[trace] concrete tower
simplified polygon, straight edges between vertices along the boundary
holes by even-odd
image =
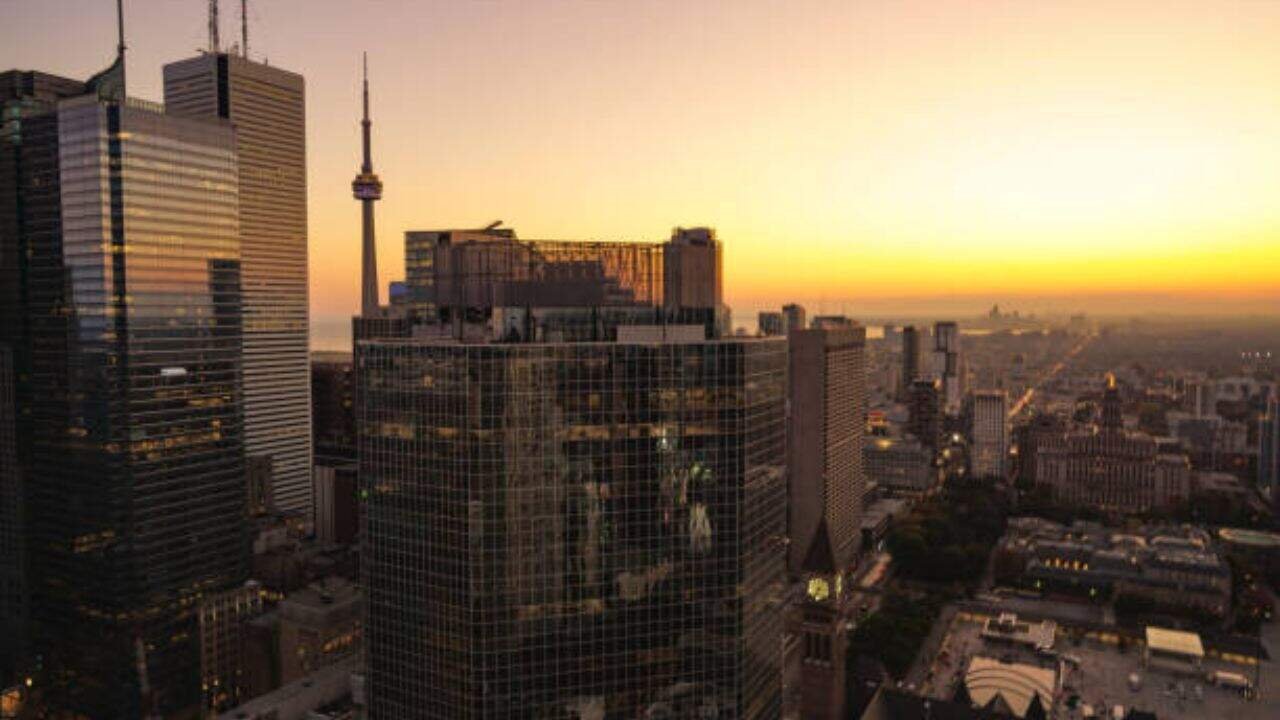
[[[245,452],[261,474],[274,508],[307,514],[311,509],[312,453],[310,423],[306,89],[303,75],[223,50],[207,52],[164,65],[165,114],[211,122],[229,122],[234,129],[243,323],[242,358]]]
[[[364,58],[362,139],[363,159],[361,170],[352,183],[354,197],[362,203],[362,297],[361,314],[365,317],[372,317],[378,313],[379,303],[374,222],[373,203],[381,198],[383,184],[373,171],[371,159],[371,122],[369,116],[369,97],[366,54]]]

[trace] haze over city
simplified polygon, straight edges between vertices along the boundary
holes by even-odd
[[[0,720],[1275,720],[1280,714],[1280,242],[1280,2],[513,0],[0,0]]]
[[[380,278],[403,278],[403,230],[436,227],[481,227],[499,218],[528,238],[659,239],[676,223],[714,225],[726,244],[726,302],[740,312],[793,300],[867,316],[974,314],[996,303],[1042,314],[1155,312],[1179,315],[1274,314],[1280,306],[1280,206],[1273,199],[1280,180],[1280,4],[1262,2],[653,2],[409,2],[351,3],[272,0],[250,4],[250,53],[306,74],[312,323],[343,325],[357,303],[358,217],[350,211],[349,175],[358,162],[359,50],[369,50],[378,169],[387,188],[378,219]],[[98,71],[113,55],[114,6],[103,1],[9,2],[0,41],[0,66],[35,67],[77,78]],[[205,45],[204,2],[128,2],[130,94],[160,98],[160,64]],[[222,26],[227,41],[239,40],[238,8],[225,7]]]

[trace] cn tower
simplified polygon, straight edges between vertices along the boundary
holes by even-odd
[[[363,67],[363,117],[362,121],[363,161],[359,173],[352,182],[353,196],[362,203],[362,298],[361,317],[375,317],[379,311],[379,304],[374,221],[374,202],[382,198],[382,183],[373,170],[371,158],[371,123],[369,115],[369,97],[367,63],[367,53],[365,53]]]

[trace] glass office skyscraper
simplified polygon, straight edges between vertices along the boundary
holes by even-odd
[[[22,306],[15,353],[18,372],[25,377],[19,399],[34,618],[44,672],[37,680],[49,704],[95,717],[138,717],[148,712],[169,715],[200,700],[195,605],[202,594],[243,582],[248,567],[244,520],[245,492],[240,381],[241,303],[236,161],[230,125],[165,116],[158,105],[93,94],[47,102],[28,96],[6,99],[3,193],[21,264],[13,277]]]
[[[772,339],[473,344],[388,341],[360,342],[359,468],[368,497],[364,566],[370,605],[367,629],[371,718],[641,717],[647,712],[722,718],[777,717],[780,693],[781,601],[784,578],[786,340]]]
[[[26,591],[22,488],[17,456],[15,382],[12,352],[7,345],[0,341],[0,632],[6,641],[0,649],[0,686],[13,680],[25,649],[28,605]]]
[[[310,395],[305,108],[305,83],[300,75],[231,53],[218,51],[164,66],[165,103],[168,114],[197,118],[229,120],[234,128],[238,170],[244,320],[243,349],[245,446],[248,457],[270,459],[272,500],[279,509],[310,512],[312,451]]]

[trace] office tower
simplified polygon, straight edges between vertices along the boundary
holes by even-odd
[[[664,258],[683,255],[660,244],[523,241],[495,229],[436,232],[429,277],[409,282],[415,297],[435,305],[443,322],[418,326],[412,339],[369,339],[356,345],[358,452],[362,490],[368,494],[361,570],[369,599],[366,626],[368,707],[371,718],[449,718],[642,716],[777,717],[780,709],[786,524],[785,415],[787,344],[782,338],[728,338],[707,333],[707,294],[681,291],[673,297],[698,303],[691,308],[666,304]],[[718,265],[681,259],[679,273],[716,274]]]
[[[252,697],[248,674],[249,652],[248,639],[249,623],[263,613],[264,589],[258,582],[250,581],[240,587],[207,595],[200,601],[198,614],[199,620],[201,685],[204,696],[202,708],[217,713],[245,702]]]
[[[920,338],[918,330],[913,326],[909,325],[904,327],[901,334],[902,342],[902,367],[900,381],[901,385],[900,398],[904,401],[909,399],[913,383],[920,379]]]
[[[964,395],[964,371],[962,358],[960,352],[960,336],[958,326],[954,321],[936,322],[934,330],[933,376],[940,381],[942,411],[949,415],[959,415]]]
[[[776,717],[780,691],[780,614],[769,603],[784,576],[785,499],[783,413],[786,349],[782,339],[663,341],[656,337],[642,341],[551,343],[361,342],[360,474],[369,493],[363,565],[369,595],[368,636],[370,715],[374,718],[480,718],[556,714],[568,707],[599,707],[629,718],[674,704],[710,709],[717,717]]]
[[[1037,449],[1035,478],[1037,483],[1048,487],[1056,501],[1064,504],[1127,513],[1143,513],[1155,510],[1167,510],[1189,498],[1191,481],[1190,464],[1186,456],[1162,453],[1156,440],[1149,435],[1124,429],[1119,392],[1114,376],[1107,375],[1101,418],[1098,426],[1058,434],[1044,439]]]
[[[468,246],[485,243],[491,240],[510,240],[515,238],[513,229],[498,227],[499,223],[495,223],[485,228],[469,230],[468,229],[405,231],[405,280],[410,306],[422,321],[433,322],[440,319],[435,282],[437,274],[436,260],[439,255],[442,262],[447,262],[449,253],[446,249],[455,246]]]
[[[912,385],[908,404],[909,418],[907,429],[913,435],[925,446],[936,452],[942,432],[942,418],[940,380],[917,380]]]
[[[781,312],[763,311],[758,313],[758,332],[762,335],[769,336],[786,335],[785,317]]]
[[[196,57],[164,66],[165,109],[172,116],[228,120],[235,130],[235,149],[238,160],[239,222],[242,253],[244,331],[243,336],[244,440],[247,457],[269,458],[273,501],[280,510],[310,512],[312,447],[310,426],[305,88],[301,75],[216,49]]]
[[[25,655],[28,623],[23,516],[24,506],[16,434],[16,401],[13,356],[7,345],[0,343],[0,636],[6,639],[0,650],[0,689],[15,677]]]
[[[797,304],[788,304],[783,306],[782,311],[785,318],[785,333],[789,333],[793,330],[805,329],[807,327],[806,318],[806,312],[804,307]]]
[[[0,72],[0,295],[0,384],[0,636],[8,639],[0,649],[0,687],[23,663],[30,626],[24,518],[25,494],[22,483],[24,467],[30,463],[30,424],[17,422],[31,397],[31,383],[18,382],[30,366],[24,288],[28,238],[41,231],[24,225],[36,216],[45,222],[45,232],[59,221],[54,186],[47,186],[41,198],[33,189],[32,177],[46,178],[56,159],[56,142],[35,143],[31,138],[56,133],[56,121],[34,119],[51,113],[60,99],[85,93],[85,83],[38,72]]]
[[[794,331],[789,335],[788,458],[789,567],[794,576],[801,576],[803,563],[814,542],[830,542],[837,573],[851,566],[859,549],[861,516],[865,483],[862,459],[862,439],[866,418],[865,327],[849,326],[841,328],[818,328]],[[816,538],[821,524],[831,538]]]
[[[992,477],[1004,479],[1006,472],[1006,460],[1008,453],[1007,430],[1007,394],[1003,391],[978,391],[969,395],[966,416],[970,446],[969,456],[972,475],[979,478]]]
[[[433,262],[437,240],[437,233],[432,231],[405,231],[405,282],[410,308],[425,318],[434,319],[436,314],[433,303],[420,297],[421,294],[432,295],[431,283],[434,276]]]
[[[723,254],[713,228],[704,227],[686,228],[678,227],[673,230],[669,241],[662,245],[664,308],[668,322],[691,324],[702,324],[707,327],[708,333],[727,332],[729,324],[728,314],[723,302],[722,260]]]
[[[1258,488],[1269,495],[1273,503],[1280,503],[1280,450],[1280,390],[1273,390],[1267,402],[1265,413],[1259,424]]]
[[[315,452],[318,463],[321,458],[339,458],[354,459],[356,439],[354,413],[354,395],[355,385],[352,354],[343,352],[317,352],[312,354],[311,373],[312,420]]]
[[[322,543],[351,544],[355,542],[359,528],[358,482],[358,469],[354,460],[317,457],[314,472],[315,519],[314,524],[316,539]]]
[[[337,352],[315,352],[312,361],[312,414],[315,452],[313,473],[314,527],[317,539],[323,542],[349,544],[356,540],[359,522],[356,481],[355,376],[352,354]]]
[[[805,718],[843,718],[844,683],[844,655],[852,618],[843,580],[855,564],[861,538],[861,521],[866,481],[863,470],[862,439],[866,418],[865,328],[836,320],[815,318],[813,329],[794,330],[789,334],[788,467],[789,566],[792,576],[804,582],[803,606],[791,616],[791,633],[801,639],[800,707]]]
[[[6,212],[24,263],[19,279],[24,330],[14,350],[25,378],[19,400],[24,477],[40,479],[25,486],[32,617],[44,669],[39,680],[49,705],[93,717],[137,717],[197,707],[200,699],[196,605],[201,595],[241,583],[246,573],[245,488],[240,379],[241,294],[236,155],[232,128],[224,121],[202,121],[165,115],[159,106],[123,96],[123,42],[115,65],[81,86],[81,96],[65,98],[74,81],[12,72],[0,85],[25,88],[5,99],[4,117],[21,117],[21,123],[6,124],[0,149]],[[65,96],[56,104],[40,93]]]

